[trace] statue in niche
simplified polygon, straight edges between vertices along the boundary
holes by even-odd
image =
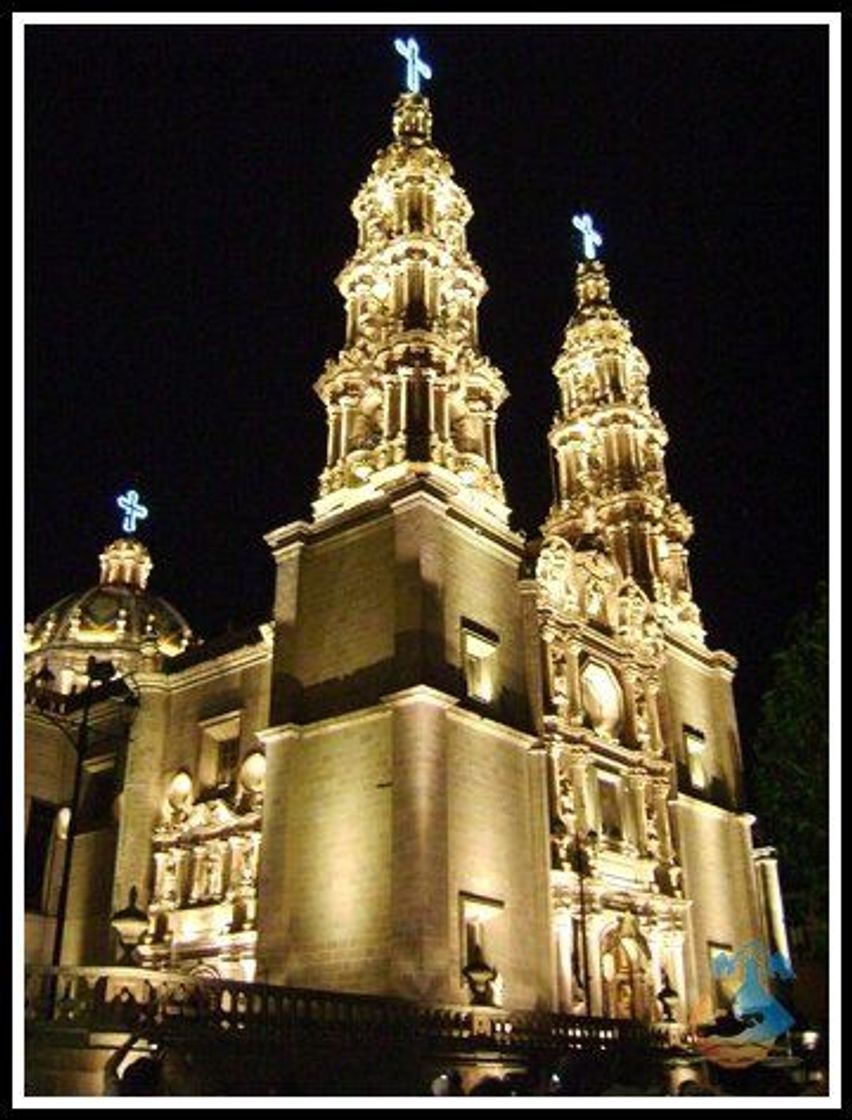
[[[360,304],[357,323],[357,333],[358,345],[365,346],[380,341],[384,334],[387,321],[387,307],[380,299],[372,295],[365,296]]]
[[[577,566],[584,575],[583,600],[585,611],[588,617],[605,625],[609,625],[609,595],[616,573],[616,569],[612,561],[603,549],[605,547],[602,540],[590,538],[584,548],[582,541],[578,543],[578,551],[576,557]]]
[[[200,894],[202,898],[211,899],[220,897],[222,893],[222,876],[223,870],[221,854],[212,847],[208,847],[202,857],[201,880],[201,890]]]
[[[451,424],[451,436],[453,444],[459,452],[466,453],[482,454],[482,418],[473,415],[470,410],[466,409],[452,419]]]
[[[165,860],[163,868],[163,876],[161,890],[161,900],[163,904],[172,909],[177,908],[180,900],[178,886],[178,863],[175,852],[170,852]]]
[[[586,612],[589,617],[602,622],[606,621],[605,607],[606,585],[597,575],[590,575],[587,580],[585,590],[585,598]]]
[[[645,595],[632,577],[628,577],[624,582],[618,592],[617,615],[619,632],[623,634],[638,638],[642,633],[650,605]]]
[[[377,414],[376,410],[367,412],[362,405],[360,409],[352,413],[350,421],[349,438],[349,450],[362,449],[368,449],[374,447],[379,440],[380,433]]]
[[[681,587],[674,593],[674,609],[679,620],[693,628],[701,629],[701,617],[699,609],[692,599],[690,594],[686,589]]]
[[[657,828],[656,812],[652,800],[647,799],[645,803],[646,829],[646,838],[649,854],[656,859],[659,854],[659,840]]]
[[[574,818],[576,810],[574,788],[570,780],[563,774],[559,779],[559,787],[558,798],[560,811],[562,819],[570,822]]]
[[[549,538],[541,549],[536,567],[536,576],[549,601],[559,609],[572,609],[576,604],[576,598],[571,587],[572,579],[572,554],[568,543],[559,538]]]
[[[450,298],[444,301],[441,325],[443,333],[452,342],[460,342],[468,335],[468,318],[465,306],[457,299]]]
[[[650,727],[647,703],[643,688],[640,686],[636,688],[634,701],[636,728],[636,735],[640,748],[644,749],[650,741]]]
[[[567,668],[567,660],[565,652],[561,646],[553,645],[550,649],[551,677],[551,697],[553,705],[560,712],[567,707],[569,699],[569,682]]]

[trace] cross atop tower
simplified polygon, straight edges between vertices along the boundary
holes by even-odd
[[[406,83],[409,92],[416,94],[420,92],[420,78],[431,79],[432,75],[431,67],[420,59],[419,46],[415,39],[410,38],[406,41],[397,38],[394,44],[396,49],[407,61]]]
[[[596,247],[602,246],[602,236],[594,229],[592,217],[588,213],[581,215],[573,215],[572,224],[581,234],[583,238],[583,251],[587,260],[594,260],[596,256]]]
[[[129,489],[125,494],[117,497],[117,504],[125,513],[122,523],[123,531],[131,534],[135,532],[137,521],[146,519],[148,515],[148,509],[139,503],[139,495],[135,490]]]

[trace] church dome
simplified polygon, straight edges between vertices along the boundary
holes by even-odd
[[[28,661],[51,662],[74,679],[90,655],[113,660],[117,667],[130,672],[145,658],[173,657],[183,652],[193,639],[192,631],[181,613],[165,599],[147,590],[147,579],[153,565],[147,548],[138,540],[124,537],[111,542],[100,556],[101,576],[99,584],[80,593],[70,594],[40,614],[26,629],[25,650]]]

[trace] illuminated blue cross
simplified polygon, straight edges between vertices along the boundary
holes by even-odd
[[[583,251],[587,260],[594,260],[596,256],[596,246],[602,246],[602,236],[594,229],[592,217],[588,213],[581,215],[574,215],[572,219],[573,226],[583,235]]]
[[[420,93],[420,78],[431,79],[432,75],[431,67],[420,59],[419,52],[419,47],[415,39],[409,38],[407,42],[397,38],[394,44],[396,49],[407,61],[406,83],[410,93]]]
[[[135,532],[137,521],[146,519],[148,515],[148,509],[139,503],[139,495],[135,490],[130,489],[123,495],[118,497],[117,504],[126,513],[122,522],[123,531],[131,534]]]

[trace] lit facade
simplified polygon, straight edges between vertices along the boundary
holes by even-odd
[[[743,808],[731,655],[709,648],[687,569],[690,519],[670,495],[663,461],[667,432],[649,400],[647,363],[612,301],[605,266],[593,253],[577,267],[576,304],[554,366],[557,414],[549,433],[555,494],[541,537],[531,543],[512,529],[498,458],[498,412],[508,393],[502,376],[480,349],[477,310],[487,285],[465,242],[472,207],[433,138],[429,100],[409,91],[394,105],[392,142],[379,154],[353,204],[359,244],[336,280],[346,308],[345,344],[315,382],[326,412],[328,440],[311,517],[266,535],[276,567],[274,618],[242,636],[197,645],[181,615],[146,589],[151,559],[141,542],[123,537],[104,551],[98,588],[63,600],[27,630],[27,674],[33,693],[66,695],[85,685],[88,657],[109,658],[139,694],[132,720],[111,697],[94,703],[74,840],[63,962],[95,965],[117,959],[110,919],[135,887],[149,922],[136,951],[142,966],[296,987],[401,996],[436,1005],[470,1002],[472,964],[487,961],[491,1004],[658,1022],[668,1016],[658,993],[673,990],[669,1011],[680,1025],[711,1017],[725,997],[710,969],[712,955],[758,937],[784,952],[783,912],[771,849],[752,849],[750,816]],[[64,838],[55,816],[73,795],[75,716],[53,706],[27,712],[27,960],[49,964]]]

